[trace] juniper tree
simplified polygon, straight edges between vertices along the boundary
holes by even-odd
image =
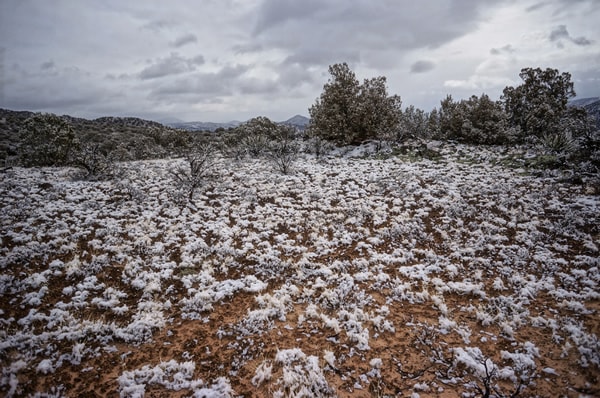
[[[64,119],[54,114],[42,113],[38,113],[26,120],[21,131],[21,142],[20,153],[23,164],[27,166],[62,166],[66,165],[70,162],[73,151],[77,148],[78,144],[74,131],[70,124]]]
[[[313,136],[340,144],[355,144],[370,139],[387,139],[394,136],[399,125],[401,110],[401,102],[398,96],[387,96],[386,77],[378,77],[365,80],[363,84],[359,83],[354,73],[346,63],[330,65],[329,72],[332,78],[323,86],[323,92],[309,110],[311,121],[309,127],[309,133]]]
[[[278,125],[265,116],[260,116],[251,119],[231,130],[226,133],[223,143],[223,152],[227,154],[232,155],[236,158],[241,158],[245,155],[249,155],[256,158],[266,153],[268,149],[268,143],[277,136]]]
[[[421,139],[430,138],[432,133],[429,127],[429,123],[430,115],[420,109],[416,108],[412,105],[409,105],[402,113],[400,122],[400,126],[396,134],[396,141],[402,141],[408,138],[416,138]]]
[[[485,93],[478,97],[474,95],[468,99],[455,102],[449,95],[441,102],[440,115],[440,129],[445,138],[468,143],[493,145],[513,142],[516,136],[516,129],[510,126],[509,117],[499,102],[491,100]]]
[[[519,75],[524,83],[516,87],[506,87],[501,98],[506,111],[510,115],[512,123],[520,128],[525,136],[541,137],[546,134],[552,134],[558,132],[561,120],[567,115],[567,106],[569,99],[576,95],[570,73],[566,72],[560,73],[557,69],[523,68]]]
[[[322,94],[310,108],[309,112],[311,119],[309,126],[309,131],[311,135],[320,137],[325,140],[332,141],[341,144],[347,143],[353,141],[356,134],[355,120],[356,120],[355,110],[357,105],[357,100],[360,89],[358,80],[353,72],[346,63],[329,65],[330,80],[324,85]]]
[[[354,142],[359,142],[370,139],[376,139],[384,141],[392,141],[395,137],[400,124],[401,110],[401,99],[398,95],[388,96],[385,77],[381,76],[370,79],[365,79],[360,88],[356,106],[355,121],[357,134],[354,138]]]

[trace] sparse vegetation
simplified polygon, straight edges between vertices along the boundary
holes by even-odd
[[[210,133],[183,132],[133,118],[101,118],[94,121],[40,114],[11,114],[3,119],[3,137],[17,138],[0,148],[6,164],[20,154],[21,166],[2,168],[0,188],[0,394],[8,396],[164,395],[199,396],[418,396],[522,397],[578,394],[599,395],[600,345],[597,334],[600,235],[599,132],[582,109],[565,107],[573,89],[569,75],[550,70],[523,69],[524,86],[507,89],[500,103],[484,94],[456,102],[449,96],[429,113],[410,106],[401,112],[399,96],[388,96],[384,76],[359,82],[346,63],[330,66],[331,79],[312,109],[309,136],[260,116],[231,129]],[[55,166],[75,166],[85,171],[86,179],[74,178],[74,169]],[[548,89],[540,99],[530,96],[540,85]]]
[[[287,126],[278,126],[275,137],[271,138],[268,148],[268,155],[278,171],[284,174],[287,174],[291,172],[292,168],[298,157],[300,146],[296,138],[296,132],[294,128]]]
[[[206,173],[203,161],[187,165],[183,159],[122,162],[124,179],[117,181],[74,181],[69,169],[15,168],[4,173],[1,180],[0,319],[4,326],[0,331],[1,390],[4,395],[21,396],[60,390],[65,395],[85,395],[104,387],[104,394],[162,394],[219,391],[220,396],[309,391],[311,395],[398,394],[496,396],[546,396],[575,390],[598,395],[599,342],[595,334],[600,201],[583,187],[564,182],[559,175],[540,178],[501,166],[501,160],[512,155],[503,148],[440,144],[436,160],[342,156],[320,161],[310,156],[295,164],[294,175],[282,175],[261,158],[219,163],[219,178],[184,196],[186,207],[172,200],[174,172],[189,189]]]
[[[194,193],[205,184],[215,171],[215,164],[216,148],[208,143],[197,147],[192,147],[185,156],[186,162],[184,166],[179,166],[170,172],[174,179],[179,190],[184,192],[189,202],[193,200]]]
[[[24,122],[21,134],[22,138],[20,149],[20,154],[22,163],[28,166],[64,166],[69,164],[72,158],[74,151],[78,149],[79,144],[72,127],[67,121],[53,114],[36,114]]]

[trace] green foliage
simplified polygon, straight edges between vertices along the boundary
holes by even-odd
[[[440,112],[435,107],[429,114],[427,120],[427,134],[432,138],[438,139],[442,138],[440,127]]]
[[[388,96],[386,85],[386,78],[381,76],[370,79],[365,79],[363,84],[360,87],[355,110],[355,119],[354,123],[357,134],[354,137],[353,142],[361,142],[370,139],[377,139],[387,141],[391,141],[395,139],[400,122],[401,112],[401,99],[398,95]]]
[[[324,86],[322,94],[309,109],[311,120],[309,127],[309,134],[337,144],[356,144],[369,139],[389,139],[394,137],[400,122],[401,108],[401,101],[399,96],[387,96],[386,77],[379,77],[368,79],[361,85],[353,72],[346,63],[330,65],[329,70],[331,78]]]
[[[278,135],[279,126],[268,118],[263,116],[259,116],[251,119],[237,127],[229,134],[225,142],[228,146],[228,151],[238,155],[249,155],[256,158],[266,153],[268,149],[268,144],[270,140],[275,139]]]
[[[555,167],[583,169],[597,172],[600,167],[600,143],[598,130],[594,118],[590,117],[585,109],[567,105],[569,99],[575,96],[574,86],[569,73],[560,73],[557,69],[523,68],[519,74],[524,83],[517,87],[505,87],[501,100],[506,110],[510,115],[513,125],[518,126],[522,132],[521,140],[537,143],[544,157],[543,165],[549,167]]]
[[[503,102],[506,112],[510,115],[512,124],[519,127],[525,136],[541,137],[546,134],[556,133],[560,127],[560,122],[567,114],[567,105],[569,98],[575,97],[574,85],[568,72],[561,73],[555,69],[548,68],[544,71],[540,68],[523,68],[519,75],[524,83],[516,87],[506,87],[501,98]]]
[[[69,164],[73,151],[78,147],[78,141],[70,124],[64,119],[53,114],[39,113],[27,119],[23,125],[21,133],[22,140],[20,150],[20,156],[23,164],[27,166],[63,166]]]
[[[296,140],[296,130],[289,126],[276,124],[266,117],[261,116],[252,119],[225,133],[221,142],[221,152],[227,156],[231,156],[239,160],[248,155],[255,158],[265,156],[272,161],[276,168],[280,171],[285,174],[289,173],[294,162],[298,156],[299,146]]]
[[[430,115],[420,109],[416,108],[412,105],[409,105],[402,113],[399,127],[396,132],[395,140],[399,142],[411,138],[426,139],[432,136],[430,128]]]
[[[560,154],[565,155],[573,152],[577,149],[577,145],[571,134],[565,130],[547,134],[541,137],[540,142],[544,149],[550,153],[555,154]]]
[[[354,110],[359,92],[359,83],[354,73],[346,63],[329,66],[329,71],[331,78],[324,86],[321,96],[309,110],[311,121],[309,125],[309,134],[320,137],[326,140],[338,143],[345,143],[353,139],[355,133],[353,124],[354,120]]]
[[[440,132],[445,138],[467,143],[493,145],[509,143],[515,141],[516,130],[510,126],[509,118],[499,102],[492,101],[485,93],[478,97],[473,95],[467,100],[456,102],[449,96],[442,100],[438,118]]]

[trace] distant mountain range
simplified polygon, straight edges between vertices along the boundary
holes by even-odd
[[[235,128],[244,122],[232,121],[224,123],[202,122],[196,121],[198,122],[181,122],[167,123],[165,124],[171,127],[191,131],[209,131],[213,132],[220,128],[224,129]],[[277,124],[279,124],[291,126],[303,131],[309,123],[310,119],[304,116],[296,115],[288,119]]]
[[[195,122],[179,122],[165,123],[165,125],[175,128],[190,131],[209,131],[213,132],[220,128],[226,129],[233,128],[238,126],[243,123],[239,121],[232,121],[223,123],[209,122],[193,121]]]
[[[593,97],[587,98],[577,99],[569,102],[569,106],[576,106],[584,108],[590,116],[594,117],[596,122],[596,126],[600,129],[600,97]]]
[[[600,101],[600,97],[589,97],[591,98],[586,98],[576,99],[569,102],[569,105],[573,106],[584,107],[585,107]]]

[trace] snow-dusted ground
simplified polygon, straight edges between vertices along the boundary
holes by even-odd
[[[309,158],[298,161],[294,175],[282,176],[264,161],[222,162],[218,177],[197,193],[191,205],[182,204],[169,170],[182,163],[178,160],[124,163],[122,179],[100,182],[77,181],[70,169],[11,169],[0,175],[1,248],[0,253],[0,394],[7,396],[80,396],[87,393],[133,397],[158,395],[219,397],[255,394],[269,396],[433,396],[482,395],[487,389],[498,396],[520,392],[520,396],[571,396],[600,394],[599,292],[600,200],[581,187],[496,166],[497,153],[477,148],[477,162],[465,160],[469,147],[436,161],[339,157],[321,161]]]

